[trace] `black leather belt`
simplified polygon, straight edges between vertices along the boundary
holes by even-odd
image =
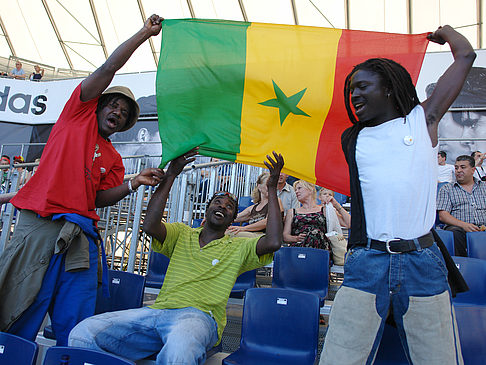
[[[374,249],[387,252],[391,254],[395,254],[409,252],[417,250],[417,248],[413,239],[391,239],[387,241],[382,241],[371,239],[371,248]],[[429,247],[433,245],[435,241],[432,233],[430,232],[420,237],[418,237],[418,241],[421,248],[425,248]]]

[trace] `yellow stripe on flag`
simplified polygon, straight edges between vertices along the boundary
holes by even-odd
[[[240,152],[237,156],[237,162],[263,165],[264,156],[275,149],[285,157],[285,171],[292,175],[315,183],[315,163],[320,134],[332,101],[337,50],[342,31],[338,29],[273,25],[269,24],[252,23],[247,30],[246,73],[241,120],[241,137]],[[285,117],[285,110],[280,107],[282,100],[290,105],[295,105],[296,109]],[[281,90],[280,99],[276,96],[276,87]]]

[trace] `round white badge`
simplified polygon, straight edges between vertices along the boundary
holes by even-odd
[[[413,137],[410,135],[406,135],[408,136],[405,136],[403,140],[405,144],[405,145],[409,146],[413,144],[414,142]]]

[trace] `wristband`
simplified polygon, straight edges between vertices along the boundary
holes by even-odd
[[[128,182],[128,189],[130,194],[135,193],[136,191],[136,189],[133,189],[132,184],[132,180],[134,179],[130,179]]]

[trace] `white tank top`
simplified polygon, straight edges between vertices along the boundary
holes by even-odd
[[[368,238],[384,241],[395,238],[412,239],[426,234],[432,227],[435,221],[436,211],[437,169],[437,155],[438,147],[433,148],[427,128],[423,108],[418,104],[406,118],[397,118],[374,127],[367,127],[361,130],[358,136],[356,150],[356,159],[362,192]]]

